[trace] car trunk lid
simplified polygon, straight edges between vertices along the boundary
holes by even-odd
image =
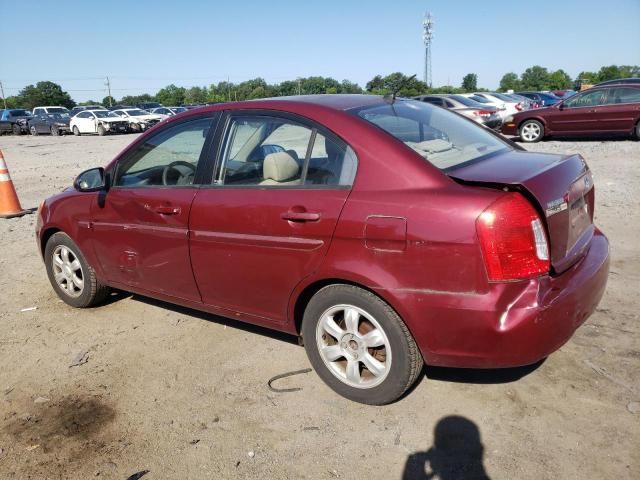
[[[550,247],[550,259],[555,273],[561,273],[575,263],[587,250],[594,232],[593,217],[595,197],[591,172],[581,155],[561,155],[516,151],[505,152],[479,162],[463,165],[447,172],[449,176],[465,183],[522,191],[530,200],[538,210],[546,224]]]

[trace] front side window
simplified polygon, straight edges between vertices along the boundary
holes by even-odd
[[[603,91],[598,90],[596,91],[589,92],[582,94],[577,95],[564,102],[565,107],[569,108],[590,107],[600,105],[602,104]]]
[[[357,162],[354,152],[341,140],[323,135],[315,128],[299,124],[291,120],[268,116],[235,117],[231,120],[224,145],[222,167],[215,181],[220,185],[271,187],[313,185],[351,185],[355,176]]]
[[[396,101],[393,105],[384,104],[358,109],[354,112],[363,119],[379,127],[411,148],[436,167],[445,170],[507,150],[511,148],[508,144],[479,126],[447,110],[436,108],[426,103],[409,101]]]
[[[161,131],[152,136],[136,147],[134,151],[121,161],[118,167],[114,185],[142,187],[151,186],[187,186],[193,184],[197,167],[205,141],[213,120],[209,117],[181,123]]]

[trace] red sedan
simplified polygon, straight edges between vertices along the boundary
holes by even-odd
[[[105,299],[112,287],[299,335],[315,370],[330,387],[347,398],[369,404],[384,404],[399,398],[419,376],[424,362],[431,365],[480,368],[525,365],[542,359],[563,345],[594,310],[605,290],[609,261],[608,239],[593,225],[594,191],[591,173],[582,157],[529,153],[469,120],[422,102],[360,95],[321,95],[224,104],[186,112],[161,123],[138,138],[106,167],[80,173],[73,188],[44,201],[38,214],[37,239],[52,286],[63,300],[74,307],[92,306]]]
[[[590,136],[608,134],[620,134],[633,135],[640,140],[640,85],[632,84],[620,84],[592,88],[574,95],[550,107],[525,111],[506,118],[502,127],[502,133],[506,135],[518,135],[523,142],[536,142],[546,137],[553,136]]]

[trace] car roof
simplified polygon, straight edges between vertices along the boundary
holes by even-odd
[[[359,108],[370,106],[379,105],[384,103],[384,97],[375,95],[355,94],[322,94],[318,95],[307,95],[275,97],[227,103],[222,103],[197,107],[198,112],[215,111],[225,109],[246,109],[250,108],[263,109],[275,108],[280,109],[285,109],[291,105],[313,107],[317,106],[324,107],[334,110],[344,111]],[[398,98],[399,102],[409,99]]]

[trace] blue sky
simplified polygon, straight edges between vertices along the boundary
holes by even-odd
[[[128,94],[153,93],[171,82],[182,86],[205,85],[229,78],[236,82],[260,76],[273,83],[314,74],[355,81],[363,86],[375,75],[400,71],[422,77],[424,55],[421,37],[421,20],[426,9],[432,12],[436,20],[433,48],[433,85],[458,84],[467,72],[478,73],[480,87],[495,88],[504,72],[519,72],[536,63],[551,69],[564,68],[571,76],[609,64],[640,64],[640,0],[616,0],[610,3],[596,0],[538,0],[531,2],[429,0],[307,1],[201,1],[72,1],[22,2],[0,0],[0,13],[3,49],[0,55],[0,78],[10,96],[26,85],[41,80],[57,81],[78,101],[105,97],[104,76],[110,75],[114,98]]]

